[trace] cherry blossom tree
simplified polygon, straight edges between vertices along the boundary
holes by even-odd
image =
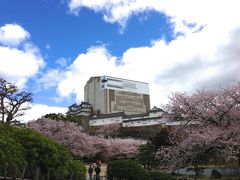
[[[132,139],[128,138],[129,139],[114,138],[116,139],[111,138],[109,139],[107,139],[108,147],[107,145],[103,152],[105,157],[108,158],[130,158],[135,157],[138,153],[138,148],[142,143],[143,145],[144,141]]]
[[[186,93],[176,93],[172,95],[169,103],[163,108],[170,114],[166,117],[170,120],[177,120],[187,122],[183,125],[175,128],[172,133],[171,138],[173,146],[169,147],[164,147],[159,150],[158,155],[164,165],[173,171],[181,167],[187,166],[190,164],[196,167],[201,163],[209,152],[214,151],[220,153],[225,160],[235,160],[240,166],[240,137],[239,133],[240,123],[240,82],[236,82],[224,88],[208,90],[199,90],[190,95]]]
[[[101,135],[113,137],[115,137],[119,134],[121,126],[121,124],[110,124],[101,126],[97,129],[96,129],[95,133],[96,131],[96,134]]]
[[[99,154],[104,158],[128,157],[132,157],[136,155],[138,151],[138,146],[143,142],[138,140],[128,139],[124,139],[114,138],[116,139],[111,138],[107,139],[100,136],[91,136],[84,132],[82,127],[75,123],[71,122],[56,121],[46,118],[42,118],[35,121],[28,123],[28,126],[36,130],[50,138],[64,145],[71,150],[72,153],[77,157],[81,158],[85,157],[89,158],[97,156]]]
[[[194,127],[188,126],[183,128],[178,126],[171,134],[171,138],[172,144],[171,146],[161,146],[158,152],[158,157],[160,161],[162,166],[166,167],[169,171],[174,171],[180,168],[185,167],[190,165],[193,166],[197,176],[198,172],[199,166],[208,162],[210,154],[212,156],[217,152],[215,151],[222,147],[222,143],[217,140],[223,135],[219,131],[216,127],[208,128],[202,126]]]
[[[239,121],[240,115],[239,117],[240,111],[239,113],[240,107],[240,81],[230,85],[225,88],[208,90],[198,90],[189,96],[187,93],[177,93],[173,94],[168,105],[163,108],[172,115],[171,117],[175,120],[185,120],[189,122],[192,121],[196,121],[200,122],[205,125],[210,124],[214,126],[228,126],[237,121]]]
[[[23,112],[27,110],[31,107],[27,105],[32,102],[32,94],[28,92],[23,91],[19,91],[19,90],[16,85],[12,84],[1,78],[0,79],[0,112],[1,122],[4,123],[4,122],[9,123],[15,118],[23,115],[25,113]]]

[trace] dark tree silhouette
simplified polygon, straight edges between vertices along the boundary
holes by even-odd
[[[169,128],[163,127],[165,128],[161,128],[161,130],[154,136],[150,137],[150,140],[153,145],[155,145],[156,149],[158,149],[162,146],[171,146],[172,144],[171,139],[170,141],[171,128]]]
[[[1,122],[4,123],[4,122],[9,123],[15,118],[24,114],[24,111],[29,109],[30,108],[28,103],[31,103],[32,101],[32,93],[27,92],[23,91],[19,91],[19,90],[16,85],[12,84],[13,83],[8,82],[2,78],[0,78],[0,108]]]

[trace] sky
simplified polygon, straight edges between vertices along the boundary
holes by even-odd
[[[237,0],[126,0],[39,0],[35,1],[27,0],[0,0],[0,77],[5,79],[15,84],[22,90],[33,92],[34,101],[29,111],[21,119],[26,121],[35,119],[47,113],[65,113],[70,105],[74,103],[79,103],[84,100],[84,86],[90,77],[105,75],[145,82],[149,82],[151,107],[155,106],[159,107],[167,102],[173,92],[191,92],[197,89],[208,88],[218,88],[240,79],[240,13]]]

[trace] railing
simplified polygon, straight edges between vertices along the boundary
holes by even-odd
[[[52,180],[51,175],[53,175],[54,174],[50,171],[54,168],[48,168],[48,172],[44,174],[41,174],[41,169],[38,167],[37,167],[31,172],[35,172],[30,174],[33,174],[31,175],[26,175],[27,173],[26,174],[27,169],[25,165],[21,170],[15,165],[8,165],[8,163],[5,163],[2,170],[2,168],[0,168],[0,180],[39,180]],[[77,173],[73,171],[72,171],[71,175],[66,179],[71,180],[80,180]],[[55,173],[54,180],[63,180],[65,179],[61,171],[60,173]]]

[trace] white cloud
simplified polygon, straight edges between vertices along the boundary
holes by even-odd
[[[68,64],[69,59],[61,57],[62,58],[60,58],[56,60],[56,64],[60,65],[62,67],[66,67]]]
[[[76,99],[78,102],[82,100],[83,92],[84,94],[83,88],[86,82],[89,78],[90,77],[89,75],[93,76],[102,75],[105,70],[110,73],[114,73],[115,67],[115,62],[116,58],[111,56],[104,47],[100,46],[98,47],[93,47],[89,48],[86,54],[80,54],[73,63],[69,66],[67,71],[65,72],[64,73],[64,77],[62,81],[58,84],[58,91],[61,96],[67,97],[72,93],[77,95],[77,99]]]
[[[58,107],[45,105],[41,104],[32,104],[31,109],[27,110],[24,115],[17,118],[19,120],[22,122],[26,122],[30,121],[35,120],[47,114],[52,113],[61,113],[65,114],[67,112],[67,108]]]
[[[33,77],[44,65],[44,61],[39,51],[39,49],[28,41],[27,40],[31,35],[22,27],[16,24],[8,24],[0,27],[0,43],[4,44],[0,47],[0,76],[12,82],[21,87],[23,87],[29,78]],[[21,43],[21,47],[16,46]]]
[[[107,75],[146,82],[150,82],[150,88],[151,106],[158,105],[166,102],[171,92],[180,91],[190,91],[196,88],[209,87],[214,87],[228,83],[233,80],[240,80],[239,70],[240,68],[240,35],[240,16],[236,0],[224,1],[218,1],[214,0],[210,1],[204,0],[198,1],[184,0],[180,1],[176,0],[151,0],[147,1],[143,0],[118,0],[114,1],[106,0],[95,0],[91,1],[85,0],[71,0],[69,4],[71,12],[77,13],[81,7],[86,7],[95,11],[103,13],[105,21],[113,23],[116,22],[124,26],[129,18],[133,15],[146,11],[157,11],[163,13],[170,18],[170,22],[174,23],[174,32],[181,32],[184,36],[179,36],[168,44],[163,40],[154,40],[149,46],[131,48],[126,50],[121,57],[117,57],[109,52],[104,46],[98,46],[89,48],[86,53],[79,54],[72,64],[67,67],[66,71],[58,72],[59,79],[53,80],[57,86],[57,92],[61,98],[68,98],[72,95],[76,95],[76,102],[83,100],[85,82],[92,76]]]
[[[105,0],[69,0],[69,6],[70,12],[77,14],[82,7],[88,8],[97,12],[101,12],[105,21],[112,23],[117,23],[124,27],[131,16],[139,14],[146,11],[155,11],[163,13],[167,16],[171,18],[171,22],[175,24],[175,32],[188,32],[189,30],[194,31],[198,29],[203,25],[207,25],[210,24],[218,26],[221,32],[226,30],[226,28],[234,27],[237,22],[239,23],[238,2],[237,0],[220,0],[222,1],[214,0],[209,1],[207,0],[194,0],[196,1],[188,0],[146,0]],[[196,27],[189,28],[188,23],[196,23]]]
[[[16,24],[7,24],[1,27],[0,28],[0,44],[1,44],[9,46],[16,46],[28,39],[30,38],[30,34],[23,28],[20,26]]]
[[[63,77],[62,78],[62,74],[59,70],[55,69],[49,69],[44,75],[43,77],[38,80],[39,84],[43,85],[43,88],[46,89],[53,87],[56,87],[58,83],[59,82],[61,81]]]
[[[166,102],[171,92],[180,91],[190,91],[196,88],[209,87],[214,87],[228,83],[233,80],[240,80],[239,70],[240,66],[239,58],[240,56],[240,47],[239,45],[240,39],[239,35],[240,29],[236,27],[235,31],[230,31],[227,33],[222,33],[222,37],[212,33],[211,29],[208,25],[203,30],[195,33],[188,33],[184,36],[181,36],[167,44],[164,40],[157,40],[149,46],[135,48],[131,48],[125,51],[120,59],[120,64],[117,64],[119,58],[109,53],[105,46],[90,47],[87,52],[79,54],[73,63],[68,67],[66,71],[61,73],[62,77],[58,82],[57,90],[60,96],[67,98],[72,95],[76,95],[76,102],[83,100],[84,90],[84,86],[87,80],[92,76],[107,75],[146,82],[150,82],[150,88],[151,106],[158,105]]]

